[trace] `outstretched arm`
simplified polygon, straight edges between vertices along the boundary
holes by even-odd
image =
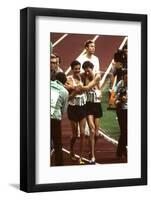
[[[89,81],[89,84],[85,86],[82,87],[84,91],[88,91],[92,89],[95,85],[98,85],[101,79],[101,75],[99,74],[98,73],[90,83]]]

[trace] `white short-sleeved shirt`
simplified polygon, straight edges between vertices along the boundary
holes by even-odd
[[[87,57],[87,54],[85,54],[81,55],[77,60],[81,63],[81,73],[85,71],[82,69],[83,62],[84,63],[86,61],[91,61],[89,62],[93,63],[94,66],[93,71],[94,73],[98,73],[96,72],[100,71],[100,66],[98,57],[94,55],[91,56],[91,59]]]

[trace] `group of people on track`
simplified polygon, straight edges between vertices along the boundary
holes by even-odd
[[[102,86],[101,77],[100,66],[98,57],[94,55],[95,51],[95,44],[93,40],[89,40],[85,42],[85,53],[75,60],[72,61],[70,65],[71,69],[70,75],[66,76],[62,69],[60,67],[60,57],[55,54],[51,54],[50,63],[51,68],[50,72],[51,80],[50,88],[51,94],[51,103],[50,107],[51,113],[51,147],[53,147],[55,151],[55,165],[63,165],[62,143],[62,139],[61,124],[62,114],[67,111],[67,115],[71,125],[72,133],[70,143],[70,159],[76,160],[74,148],[75,143],[79,134],[80,140],[80,147],[79,164],[85,164],[83,158],[84,146],[85,132],[87,131],[89,135],[90,143],[89,141],[90,153],[90,163],[94,165],[96,160],[95,155],[95,148],[96,136],[98,133],[100,125],[100,119],[103,115],[101,103],[102,94],[101,90]],[[117,105],[122,104],[118,102],[121,97],[118,97],[120,92],[120,88],[121,86],[117,84],[116,90],[117,96],[116,94],[115,102]],[[117,148],[117,155],[122,157],[121,153],[123,150],[123,137],[121,140],[122,147]],[[118,110],[117,115],[119,119],[119,125],[121,124],[120,120],[123,115]],[[120,80],[124,80],[122,76]],[[120,127],[122,132],[122,125]],[[126,143],[124,143],[126,149]],[[116,73],[116,70],[113,71]],[[127,120],[126,125],[127,127]],[[115,74],[112,75],[115,76]],[[127,102],[127,96],[126,99]],[[124,103],[124,97],[123,100]]]

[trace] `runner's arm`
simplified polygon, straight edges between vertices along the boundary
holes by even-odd
[[[88,85],[82,87],[84,91],[88,91],[92,89],[95,85],[99,84],[99,83],[101,79],[101,75],[99,74],[97,74],[94,79],[90,82],[89,83]]]

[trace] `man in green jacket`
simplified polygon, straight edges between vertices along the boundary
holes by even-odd
[[[64,85],[67,79],[66,78],[65,74],[61,72],[60,72],[56,74],[56,79],[55,81],[51,81],[50,89],[51,93],[51,105],[50,109],[51,113],[51,138],[55,152],[55,165],[58,166],[63,165],[63,161],[62,146],[62,137],[61,122],[62,116],[65,111],[66,111],[68,102],[68,92],[65,88]]]

